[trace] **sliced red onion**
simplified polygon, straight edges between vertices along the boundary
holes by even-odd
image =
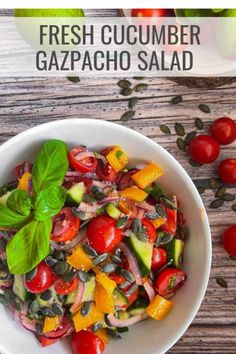
[[[140,220],[142,220],[143,219],[145,214],[145,210],[140,208],[139,207],[138,212],[137,218]]]
[[[111,203],[120,199],[120,197],[119,196],[115,197],[109,197],[102,199],[104,200],[98,201],[99,207],[102,205],[104,205],[108,203]]]
[[[85,289],[85,286],[83,282],[79,281],[78,286],[78,291],[73,305],[71,306],[70,311],[71,313],[75,313],[78,309],[78,308],[81,303]]]
[[[33,167],[32,163],[28,162],[29,161],[24,161],[24,162],[18,165],[14,168],[13,173],[16,178],[17,179],[19,179],[25,174],[23,173],[30,172],[32,171],[32,165]]]
[[[20,318],[20,311],[18,311],[15,309],[13,313],[13,320],[19,323],[21,319]]]
[[[151,205],[148,203],[144,201],[142,202],[136,202],[135,205],[139,208],[149,211],[151,211],[155,212],[155,206]]]
[[[86,158],[95,157],[93,152],[87,151],[89,150],[85,150],[80,152],[74,156],[75,159],[80,161],[86,159]],[[88,164],[89,166],[89,163],[85,163]]]
[[[141,274],[137,261],[135,257],[129,249],[127,245],[125,243],[121,242],[118,246],[119,247],[126,257],[129,264],[130,271],[131,271],[135,278],[135,280],[138,285],[142,285],[142,278]]]
[[[133,325],[139,322],[148,318],[148,316],[145,312],[145,314],[133,316],[133,317],[123,320],[121,320],[117,318],[112,314],[109,314],[107,317],[108,320],[111,325],[111,326],[118,327],[128,327]]]
[[[96,213],[96,212],[100,207],[101,206],[96,203],[94,204],[84,203],[86,202],[81,202],[78,208],[76,209],[79,211],[81,211],[87,213]]]
[[[83,240],[86,234],[86,227],[85,229],[81,229],[76,237],[74,237],[69,243],[61,244],[56,243],[58,242],[52,241],[51,240],[51,244],[54,249],[59,250],[66,251],[70,250],[76,246],[79,243]]]
[[[149,282],[150,281],[146,281],[143,285],[143,286],[147,293],[149,297],[150,303],[152,300],[155,296],[155,292],[153,288]]]
[[[37,322],[36,320],[32,320],[30,319],[25,315],[21,314],[20,317],[20,323],[21,323],[23,327],[32,332],[36,332],[35,326]]]
[[[133,233],[131,229],[128,229],[124,231],[123,234],[124,236],[128,237]]]
[[[55,218],[54,220],[54,224],[52,232],[54,236],[59,236],[64,233],[65,233],[69,230],[70,226],[70,222],[67,220],[63,220],[63,221],[59,219]]]
[[[100,181],[94,180],[93,183],[94,186],[97,186],[103,189],[109,186],[112,187],[115,185],[111,182],[109,181]]]
[[[70,171],[70,170],[66,172],[65,179],[66,181],[69,178],[81,177],[85,177],[89,179],[97,179],[97,175],[94,173],[82,173],[78,171]]]

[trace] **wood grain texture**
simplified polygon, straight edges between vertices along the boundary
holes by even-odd
[[[190,165],[186,154],[176,147],[176,141],[177,137],[174,130],[175,121],[182,122],[187,132],[194,130],[194,117],[200,117],[204,123],[204,128],[203,132],[207,132],[210,123],[214,118],[222,116],[231,116],[236,119],[236,84],[213,89],[191,89],[177,84],[164,78],[155,78],[146,80],[150,86],[146,92],[136,94],[139,99],[134,120],[124,123],[120,121],[121,115],[126,111],[129,98],[120,95],[120,91],[116,84],[117,78],[83,79],[80,83],[74,84],[66,79],[36,79],[32,78],[18,79],[10,79],[0,80],[0,144],[16,134],[30,127],[49,121],[72,117],[105,119],[125,125],[149,137],[163,146],[177,159],[190,175],[197,185],[207,186],[206,180],[215,174],[216,164],[199,168],[195,168]],[[224,354],[236,354],[236,282],[235,277],[236,261],[230,260],[220,245],[220,236],[224,228],[236,221],[236,213],[231,210],[231,203],[227,202],[218,210],[213,210],[208,207],[214,196],[213,192],[208,188],[202,196],[207,209],[212,231],[213,253],[212,271],[207,292],[203,303],[193,323],[183,337],[168,353],[173,354]],[[222,148],[222,157],[236,156],[236,143]],[[228,289],[221,288],[216,282],[216,276],[223,276],[228,284]],[[169,101],[176,95],[182,95],[183,101],[180,105],[173,106]],[[198,109],[199,103],[206,103],[211,109],[211,114],[205,114]],[[171,129],[171,135],[165,135],[160,131],[159,126],[165,122]],[[231,187],[231,193],[236,194],[236,189]],[[114,10],[109,15],[116,14]]]

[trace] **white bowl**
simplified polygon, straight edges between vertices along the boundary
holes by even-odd
[[[211,262],[211,236],[206,212],[201,199],[192,181],[185,171],[169,153],[156,143],[144,136],[128,128],[101,120],[79,119],[70,119],[43,124],[23,132],[0,146],[0,158],[1,164],[0,185],[11,178],[11,171],[17,164],[25,159],[33,159],[37,151],[43,142],[49,139],[55,138],[63,140],[71,146],[82,144],[86,145],[90,148],[99,148],[116,144],[123,146],[129,157],[136,161],[146,161],[153,160],[164,168],[165,173],[160,182],[170,191],[177,194],[188,225],[190,229],[190,236],[186,246],[184,257],[184,268],[188,276],[186,284],[179,290],[173,300],[175,304],[174,308],[165,320],[159,322],[152,320],[145,321],[135,326],[127,333],[122,336],[122,340],[111,341],[105,350],[106,354],[158,354],[165,353],[184,333],[194,318],[201,304],[206,290],[209,277]],[[1,306],[0,311],[0,354],[7,354],[43,354],[66,354],[71,353],[68,343],[58,343],[43,350],[32,334],[14,322],[8,312]]]

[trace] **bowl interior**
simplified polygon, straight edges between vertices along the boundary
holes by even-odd
[[[32,160],[43,142],[53,138],[62,139],[71,146],[83,144],[91,148],[100,148],[110,145],[118,144],[123,146],[131,160],[136,161],[146,161],[153,160],[164,168],[165,174],[160,181],[169,191],[177,194],[188,225],[190,229],[190,235],[186,246],[184,258],[184,268],[188,277],[186,284],[173,299],[175,305],[173,310],[166,319],[160,322],[149,320],[135,326],[122,336],[122,341],[111,341],[106,350],[106,354],[121,354],[121,348],[125,348],[125,353],[136,354],[140,353],[151,354],[160,354],[166,352],[182,335],[193,319],[202,301],[208,283],[211,259],[211,244],[209,227],[206,213],[200,197],[191,180],[183,169],[172,156],[157,144],[142,135],[124,127],[114,124],[99,120],[77,119],[71,119],[45,124],[26,131],[11,139],[0,147],[1,170],[0,175],[0,185],[11,178],[11,171],[17,164],[26,159]],[[4,308],[0,306],[0,350],[1,354],[38,353],[52,354],[55,350],[59,354],[66,354],[71,352],[67,341],[52,346],[42,350],[34,336],[15,323]]]

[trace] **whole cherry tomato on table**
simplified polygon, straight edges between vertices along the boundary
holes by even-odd
[[[37,265],[37,270],[36,274],[31,281],[26,281],[26,277],[24,277],[24,283],[28,291],[35,294],[44,292],[45,291],[50,287],[51,287],[54,281],[55,276],[51,268],[43,261]]]
[[[99,215],[90,221],[87,230],[87,237],[90,245],[99,253],[111,252],[122,240],[122,230],[116,227],[116,221],[108,215]]]
[[[73,149],[69,154],[68,156],[69,162],[71,167],[76,170],[83,173],[94,172],[96,169],[97,164],[97,160],[93,154],[88,152],[85,147],[79,146],[78,147]]]
[[[167,296],[169,297],[175,294],[176,291],[181,287],[182,287],[186,278],[186,274],[181,270],[176,268],[170,268],[162,271],[157,277],[154,284],[154,288],[159,295],[163,296]]]
[[[153,247],[152,262],[151,268],[153,271],[157,271],[159,269],[167,263],[167,254],[166,250],[161,248]]]
[[[86,330],[82,330],[77,333],[75,331],[72,335],[72,346],[73,354],[102,354],[105,348],[104,342],[94,333],[90,331]]]
[[[236,140],[236,124],[231,118],[227,117],[223,117],[214,121],[211,127],[211,134],[214,138],[216,140],[222,145],[226,145],[230,144]]]
[[[152,243],[155,242],[157,236],[155,227],[153,225],[151,221],[147,218],[143,218],[141,222],[142,223],[142,227],[145,228],[145,231],[148,237],[148,241]]]
[[[134,17],[166,17],[167,15],[167,10],[165,9],[132,9],[131,16]]]
[[[223,182],[230,184],[236,184],[236,158],[234,159],[226,159],[221,162],[218,168],[218,170],[219,176]]]
[[[62,278],[58,276],[55,281],[54,286],[56,292],[60,295],[66,295],[70,293],[77,288],[78,284],[78,279],[76,276],[73,280],[65,282]]]
[[[188,152],[191,158],[195,161],[201,164],[208,164],[213,162],[218,158],[220,151],[220,146],[218,142],[213,138],[211,136],[205,135],[198,135],[190,143]]]
[[[71,208],[67,207],[64,207],[58,214],[53,217],[53,226],[51,234],[51,240],[55,241],[56,242],[64,242],[69,241],[74,238],[77,234],[80,226],[80,221],[73,213]]]
[[[229,227],[224,231],[222,239],[222,242],[225,249],[229,254],[231,256],[232,256],[236,257],[236,224]]]

